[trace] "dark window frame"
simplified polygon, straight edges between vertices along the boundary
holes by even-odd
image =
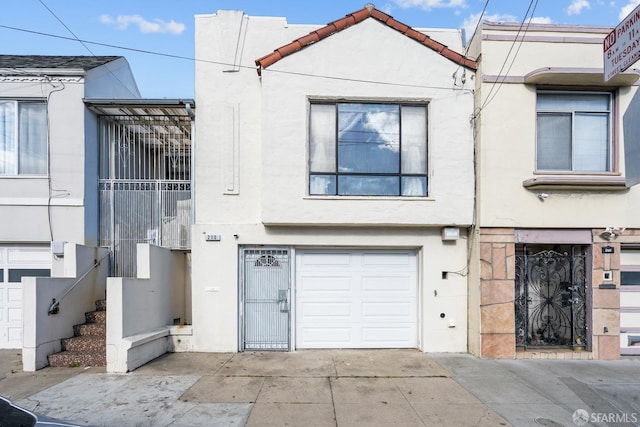
[[[401,197],[412,198],[429,196],[429,163],[428,159],[429,149],[429,136],[428,132],[429,112],[429,102],[408,102],[345,100],[337,101],[315,100],[310,102],[311,106],[316,105],[331,105],[335,107],[335,163],[333,172],[320,171],[316,172],[311,169],[311,159],[309,153],[308,170],[308,195],[313,196],[330,196],[351,197],[355,196],[374,197]],[[380,105],[398,106],[398,173],[382,172],[350,172],[340,171],[339,109],[339,104]],[[402,173],[402,166],[403,152],[402,147],[402,110],[406,107],[419,107],[425,110],[424,130],[425,138],[424,145],[425,173]],[[340,191],[340,177],[349,177],[396,178],[398,182],[396,194],[346,194]],[[311,182],[313,176],[320,176],[333,177],[335,189],[335,193],[312,193]],[[424,194],[416,195],[403,195],[403,178],[424,178]],[[309,135],[311,135],[311,120],[309,120]],[[309,117],[311,117],[312,111],[310,106]]]

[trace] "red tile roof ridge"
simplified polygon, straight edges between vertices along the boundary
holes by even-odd
[[[468,69],[477,70],[477,62],[449,48],[445,45],[395,19],[391,16],[377,9],[369,2],[364,8],[349,14],[289,43],[276,49],[272,52],[256,60],[257,71],[260,76],[261,71],[283,58],[349,27],[359,23],[371,17],[431,49],[448,59]]]

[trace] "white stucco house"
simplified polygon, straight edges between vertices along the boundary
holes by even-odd
[[[314,348],[415,348],[434,352],[467,351],[467,228],[472,224],[474,211],[473,96],[475,62],[463,55],[461,31],[444,29],[413,29],[369,5],[325,26],[289,24],[285,18],[248,16],[237,10],[196,16],[196,102],[198,106],[195,161],[195,224],[192,231],[192,306],[194,351],[292,350]]]
[[[0,348],[19,348],[22,344],[22,293],[20,281],[23,276],[49,276],[52,266],[50,246],[52,241],[64,241],[93,246],[98,246],[98,193],[97,188],[98,118],[84,105],[83,98],[139,98],[140,94],[127,61],[123,57],[111,56],[26,56],[0,55],[0,218],[0,342]]]
[[[638,138],[640,131],[637,118],[639,113],[638,70],[630,69],[605,82],[603,66],[603,41],[612,29],[607,27],[529,24],[523,35],[521,25],[484,23],[472,38],[469,54],[478,59],[475,123],[477,150],[477,233],[473,236],[469,288],[469,352],[486,357],[508,358],[615,359],[621,355],[640,353],[640,217],[636,214],[640,206]]]

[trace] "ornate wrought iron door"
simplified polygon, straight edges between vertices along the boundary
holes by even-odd
[[[586,303],[585,299],[586,289],[586,257],[585,253],[571,254],[545,250],[532,255],[530,254],[516,256],[516,279],[515,312],[516,346],[562,346],[574,348],[585,348],[587,341]]]

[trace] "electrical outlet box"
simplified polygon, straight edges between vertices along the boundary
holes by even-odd
[[[63,257],[64,255],[64,246],[66,242],[64,241],[59,240],[55,240],[51,242],[51,253],[55,256],[59,257]]]

